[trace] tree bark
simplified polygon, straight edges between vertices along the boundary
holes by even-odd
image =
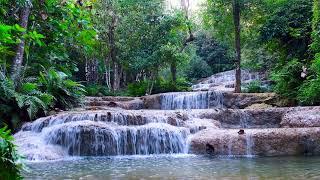
[[[172,62],[171,63],[171,67],[170,68],[172,77],[172,81],[174,85],[176,85],[177,75],[177,63],[178,62],[174,61]]]
[[[23,60],[25,45],[25,40],[23,37],[23,35],[27,33],[26,32],[25,30],[21,35],[21,42],[18,44],[15,57],[14,57],[12,66],[11,77],[14,81],[17,80],[18,77],[20,77]],[[21,15],[20,26],[27,30],[28,22],[31,9],[27,4],[26,6],[22,8],[21,13]]]
[[[236,81],[235,84],[235,91],[236,93],[240,93],[241,91],[241,51],[240,32],[240,3],[239,1],[241,0],[233,0],[233,15],[235,30],[235,48],[236,52],[235,67],[236,65],[235,74]]]
[[[120,80],[119,69],[119,65],[117,61],[116,53],[115,36],[115,31],[117,22],[117,18],[114,12],[112,14],[112,20],[110,25],[109,26],[109,30],[108,34],[110,50],[110,58],[112,62],[113,74],[113,80],[112,87],[113,91],[119,90],[120,88]]]

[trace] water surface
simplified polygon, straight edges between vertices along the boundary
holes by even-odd
[[[243,158],[213,157],[190,155],[158,155],[156,156],[141,156],[95,157],[75,158],[58,161],[44,162],[36,162],[28,163],[29,171],[23,174],[28,179],[93,179],[97,180],[108,179],[237,179],[300,179],[320,179],[320,157],[275,157],[269,158],[265,157],[261,158],[257,157],[253,158]]]

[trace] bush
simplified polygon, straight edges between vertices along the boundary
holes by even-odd
[[[310,76],[308,80],[303,84],[299,90],[298,99],[301,104],[306,105],[319,105],[320,103],[320,55],[316,55],[318,56],[316,60],[311,67],[311,69],[313,72],[314,76]]]
[[[13,143],[13,136],[9,135],[11,134],[10,130],[7,129],[7,127],[2,127],[4,128],[0,128],[0,177],[10,180],[17,179],[22,179],[21,172],[23,168],[23,164],[21,162],[21,156],[17,153],[16,148],[16,147]]]
[[[290,61],[285,65],[278,70],[274,71],[271,76],[271,79],[275,82],[274,91],[284,97],[289,99],[290,100],[296,100],[297,98],[298,93],[299,89],[303,82],[303,80],[301,77],[301,73],[303,65],[302,63],[295,59],[294,59]]]
[[[189,79],[199,79],[209,77],[211,74],[212,76],[212,71],[210,67],[207,63],[207,62],[199,58],[194,58],[196,59],[192,59],[190,63],[190,66],[187,71],[187,75]]]
[[[250,93],[261,93],[265,91],[262,87],[261,82],[257,80],[255,81],[253,81],[248,84],[244,87],[245,91],[245,92]]]
[[[153,94],[163,93],[170,92],[186,91],[190,91],[191,89],[191,85],[186,79],[182,78],[178,78],[176,83],[175,85],[172,81],[168,81],[161,78],[159,78],[159,79],[155,81],[153,86],[152,93]],[[133,83],[129,84],[127,88],[127,93],[123,94],[125,95],[132,96],[142,96],[146,95],[148,88],[148,84],[150,87],[151,83],[152,82],[145,81],[141,81],[143,82]]]
[[[163,93],[170,92],[186,91],[190,91],[191,89],[191,84],[184,78],[178,78],[176,83],[175,85],[172,81],[168,81],[163,79],[158,79],[153,89],[153,94]]]
[[[132,83],[128,85],[127,90],[128,94],[131,96],[144,96],[146,94],[148,87],[148,81],[141,81],[143,82]]]
[[[38,78],[38,84],[41,90],[47,93],[52,95],[54,98],[54,106],[61,109],[68,109],[76,106],[80,104],[82,101],[84,97],[85,91],[84,86],[74,81],[70,80],[66,74],[62,72],[57,71],[53,69],[50,69],[46,72],[41,72]]]
[[[110,94],[111,93],[109,89],[105,86],[97,84],[90,84],[86,86],[85,87],[86,95],[89,96],[106,96]]]
[[[0,73],[0,118],[8,119],[7,123],[10,125],[10,128],[16,127],[21,118],[28,121],[27,116],[30,120],[34,118],[39,114],[45,114],[49,108],[53,101],[53,96],[47,93],[44,93],[39,90],[37,84],[28,82],[20,84],[15,86],[12,80],[8,78],[2,73]]]

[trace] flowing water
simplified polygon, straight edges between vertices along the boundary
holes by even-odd
[[[235,89],[231,86],[234,84],[235,80],[235,70],[229,70],[231,71],[227,71],[215,74],[212,76],[205,79],[197,84],[193,85],[192,88],[194,90],[207,90],[211,89],[215,90],[232,91]],[[256,72],[250,72],[247,70],[242,69],[241,72],[241,79],[242,83],[248,83],[252,81],[259,80],[259,81],[265,79],[266,75],[262,73]]]
[[[19,146],[20,152],[30,160],[51,160],[64,158],[69,155],[76,156],[99,156],[122,155],[139,155],[162,154],[187,153],[187,138],[192,128],[195,133],[199,128],[194,124],[191,128],[182,127],[179,119],[170,118],[164,115],[160,116],[154,115],[147,115],[143,116],[138,114],[130,113],[123,113],[116,111],[102,111],[100,112],[72,113],[68,113],[50,117],[39,119],[31,124],[25,125],[22,131],[15,134],[16,142]]]
[[[320,179],[320,157],[294,157],[260,158],[230,158],[226,157],[212,158],[203,156],[187,155],[176,155],[172,156],[166,155],[160,155],[156,156],[133,156],[111,157],[87,157],[61,161],[28,163],[29,171],[24,173],[26,180],[61,179],[105,180],[112,179],[226,179],[228,180],[233,179],[237,180],[248,179],[291,179],[295,180],[308,179]]]
[[[216,91],[206,91],[202,92],[200,91],[198,92],[184,92],[170,93],[166,93],[161,95],[161,109],[164,110],[185,109],[208,109],[214,107],[219,108],[223,107],[223,96],[222,92]]]

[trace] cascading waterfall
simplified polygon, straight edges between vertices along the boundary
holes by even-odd
[[[170,93],[162,94],[161,97],[161,109],[165,110],[184,109],[207,109],[213,107],[223,107],[223,96],[222,92],[218,92],[210,91],[203,92],[199,91],[201,92],[186,92]]]
[[[244,136],[245,134],[246,148],[246,156],[253,156],[253,152],[252,149],[254,145],[254,142],[252,133],[250,131],[246,131],[245,129],[245,133]],[[240,117],[240,127],[243,128],[249,128],[250,126],[248,120],[249,122],[249,118],[248,114],[244,113],[242,113],[242,115]]]
[[[254,146],[253,136],[251,132],[248,132],[245,134],[246,138],[246,155],[249,156],[253,156],[253,150],[252,150]]]
[[[20,132],[15,135],[16,140],[20,150],[29,160],[57,159],[62,158],[68,155],[77,156],[96,156],[119,155],[138,155],[161,154],[187,153],[187,138],[191,133],[191,129],[186,127],[180,126],[186,122],[177,118],[173,118],[163,115],[152,115],[142,116],[138,114],[115,112],[93,112],[71,113],[62,114],[39,119],[32,123],[25,125]],[[200,129],[198,127],[193,128]]]
[[[227,71],[215,74],[212,76],[207,78],[199,83],[192,86],[192,89],[195,90],[204,90],[215,89],[215,87],[223,85],[222,86],[230,85],[234,84],[235,80],[235,70],[229,70],[231,71]],[[265,79],[265,74],[257,72],[250,72],[247,70],[242,69],[241,72],[241,80],[243,83],[247,83],[256,80],[260,80]],[[233,88],[234,87],[230,88],[233,89]]]

